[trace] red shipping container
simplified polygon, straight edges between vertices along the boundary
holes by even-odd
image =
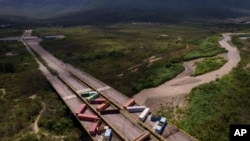
[[[78,109],[77,108],[76,115],[77,115],[81,113],[84,113],[86,111],[87,107],[87,105],[85,104],[81,104]]]
[[[96,130],[99,125],[99,123],[94,123],[90,126],[89,131],[89,133],[93,136],[97,135],[96,134]]]
[[[80,120],[93,122],[97,120],[95,119],[99,118],[95,115],[85,114],[79,114],[77,115],[79,119]]]
[[[131,99],[123,105],[123,108],[126,109],[127,107],[132,105],[135,104],[135,100],[133,99]]]

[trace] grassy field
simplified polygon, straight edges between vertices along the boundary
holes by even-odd
[[[0,88],[7,93],[4,96],[2,91],[0,91],[0,99],[1,103],[0,110],[2,114],[0,116],[0,127],[1,141],[10,141],[21,140],[25,141],[30,140],[38,140],[37,135],[42,139],[39,140],[56,140],[55,136],[65,136],[66,140],[75,139],[79,139],[82,133],[80,128],[76,128],[78,127],[76,121],[72,115],[48,83],[44,77],[38,69],[38,66],[32,56],[28,53],[24,47],[21,42],[11,42],[8,41],[4,42],[0,42]],[[42,108],[42,102],[46,103],[46,108],[45,112],[40,116],[41,120],[39,123],[42,132],[35,134],[32,133],[31,125],[34,121]],[[34,99],[28,98],[33,95],[37,95]],[[43,133],[47,133],[46,137]]]
[[[9,37],[21,36],[23,32],[23,30],[8,28],[4,28],[0,29],[0,38]]]
[[[188,97],[189,105],[187,109],[176,108],[180,110],[173,111],[174,107],[165,107],[165,111],[159,111],[167,116],[169,120],[176,124],[177,126],[186,131],[198,139],[204,141],[229,141],[229,124],[250,124],[250,109],[249,111],[250,103],[250,97],[249,93],[250,89],[250,48],[250,40],[239,40],[235,35],[233,42],[236,46],[237,45],[240,51],[241,59],[242,59],[237,68],[236,68],[229,74],[225,76],[221,79],[219,79],[210,83],[204,84],[198,87],[194,88]],[[172,116],[168,116],[175,114],[181,115],[181,118],[177,120]]]
[[[209,36],[200,43],[197,48],[196,48],[192,51],[187,54],[183,57],[183,60],[191,60],[196,59],[202,57],[210,57],[218,54],[228,52],[223,48],[221,48],[218,42],[219,40],[219,36]]]
[[[227,60],[222,57],[212,57],[208,58],[205,58],[204,60],[197,62],[196,61],[196,65],[195,72],[191,75],[194,76],[201,75],[208,72],[218,69],[224,65],[227,61]]]
[[[35,29],[33,34],[42,37],[46,35],[64,34],[66,38],[61,40],[43,40],[40,44],[56,56],[64,61],[69,63],[91,74],[126,94],[126,95],[130,96],[145,88],[158,86],[160,84],[172,78],[178,74],[184,69],[181,64],[183,60],[207,56],[211,56],[225,51],[218,46],[218,38],[215,34],[219,35],[221,28],[209,28],[188,26],[156,25],[141,25],[117,24],[119,25],[101,26],[88,26],[64,28],[43,28]],[[208,53],[203,50],[207,47],[211,47],[214,52]]]

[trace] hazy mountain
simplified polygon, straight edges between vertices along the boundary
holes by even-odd
[[[250,0],[40,0],[42,1],[34,0],[0,0],[0,17],[7,16],[17,17],[19,16],[31,18],[36,19],[50,19],[49,21],[80,23],[112,22],[129,21],[165,21],[172,20],[176,21],[190,19],[203,19],[212,18],[216,19],[231,18],[242,16],[250,16]]]

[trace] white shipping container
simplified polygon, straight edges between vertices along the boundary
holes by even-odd
[[[128,109],[127,110],[130,112],[141,112],[147,107],[145,106],[130,106],[126,108]]]
[[[139,115],[139,119],[142,121],[146,120],[145,119],[148,115],[150,111],[150,108],[145,108],[141,114]]]

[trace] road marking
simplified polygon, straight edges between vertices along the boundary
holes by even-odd
[[[64,102],[65,101],[71,99],[76,98],[76,95],[71,95],[63,97]]]
[[[112,88],[110,86],[106,86],[104,87],[98,88],[97,90],[98,92],[106,90]]]
[[[89,88],[85,88],[87,89],[78,90],[77,93],[79,94],[87,92],[93,90]]]

